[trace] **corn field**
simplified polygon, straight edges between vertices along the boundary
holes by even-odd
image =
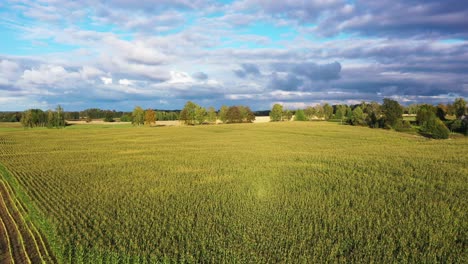
[[[468,263],[468,137],[462,137],[441,141],[390,131],[348,126],[324,122],[285,122],[277,123],[201,126],[195,127],[110,127],[74,126],[63,129],[0,129],[1,194],[7,202],[3,205],[18,216],[3,221],[22,223],[18,228],[23,228],[22,237],[8,232],[3,256],[19,256],[35,264],[37,260],[62,263],[252,263],[394,262],[431,263],[435,262]]]

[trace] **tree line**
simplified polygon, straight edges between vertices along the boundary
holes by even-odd
[[[184,122],[187,125],[214,124],[219,120],[223,123],[252,123],[255,119],[255,115],[248,106],[237,105],[233,106],[229,106],[223,105],[217,112],[214,107],[210,107],[207,109],[193,102],[188,101],[185,105],[180,114],[179,120]]]
[[[434,138],[448,138],[450,131],[468,135],[468,118],[464,116],[468,113],[466,101],[462,98],[458,98],[451,104],[440,104],[436,106],[425,104],[411,105],[407,107],[402,106],[396,101],[385,97],[382,105],[376,102],[372,102],[368,103],[364,102],[354,105],[330,105],[326,103],[322,105],[309,106],[304,109],[297,109],[294,113],[294,121],[324,120],[337,120],[343,123],[356,126],[368,126],[372,128],[377,128],[394,129],[397,131],[409,131],[415,128],[422,134]],[[274,104],[270,112],[270,117],[271,121],[287,121],[292,119],[291,110],[284,110],[282,105]],[[416,115],[416,119],[412,122],[403,119],[403,113]],[[447,116],[452,116],[456,119],[447,119]]]

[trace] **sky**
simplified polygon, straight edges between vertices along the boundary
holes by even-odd
[[[200,0],[1,0],[0,5],[0,111],[24,110],[30,108],[52,109],[59,104],[69,111],[81,110],[92,107],[129,111],[137,105],[145,108],[168,109],[181,109],[188,99],[206,107],[226,105],[247,105],[256,110],[270,109],[274,103],[282,103],[286,108],[294,109],[327,102],[331,104],[354,104],[363,101],[382,102],[382,98],[392,98],[405,105],[416,103],[448,103],[459,97],[468,98],[468,1],[452,0],[439,1],[429,0],[283,0],[279,1],[255,0],[224,1]]]

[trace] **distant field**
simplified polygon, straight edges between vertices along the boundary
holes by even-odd
[[[0,245],[4,245],[0,256],[23,255],[61,263],[152,263],[156,262],[239,263],[278,263],[369,262],[468,263],[468,137],[445,140],[430,140],[419,136],[378,129],[348,126],[326,122],[284,122],[271,123],[184,127],[149,127],[76,125],[61,129],[25,129],[10,127],[0,129],[0,162],[5,169],[1,169],[4,199],[17,200],[16,214],[11,218],[27,227],[18,228],[21,238],[17,235],[1,236]],[[1,210],[12,209],[12,203],[0,205]],[[11,245],[22,241],[29,246],[22,248]],[[27,236],[36,226],[39,231]]]

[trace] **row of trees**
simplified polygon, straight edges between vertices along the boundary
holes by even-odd
[[[65,117],[63,109],[60,105],[54,110],[56,111],[51,110],[45,111],[45,112],[39,109],[30,109],[23,112],[21,118],[21,122],[24,128],[25,127],[31,128],[36,127],[43,127],[54,128],[52,127],[61,128],[66,126]]]
[[[436,106],[433,110],[435,109],[436,114],[441,120],[445,120],[446,115],[447,116],[455,116],[459,118],[460,117],[466,114],[466,101],[462,98],[456,98],[452,104],[445,104],[441,103]],[[405,108],[405,113],[410,114],[417,114],[421,106],[426,105],[424,104],[412,104],[406,107]]]
[[[255,121],[255,115],[248,106],[244,106],[240,105],[236,106],[222,106],[217,112],[214,107],[210,107],[206,109],[188,100],[180,114],[179,120],[183,122],[188,125],[205,124],[216,124],[218,119],[224,123],[240,123],[247,122],[249,123]]]
[[[394,100],[385,98],[382,105],[376,102],[367,103],[363,102],[357,105],[330,105],[326,103],[322,105],[310,106],[304,109],[295,110],[294,121],[321,120],[336,119],[351,125],[364,126],[368,126],[374,128],[392,128],[398,131],[408,131],[414,129],[409,121],[403,120],[404,107]],[[415,123],[422,134],[435,138],[448,138],[450,131],[468,134],[468,119],[462,120],[461,117],[467,114],[467,110],[466,103],[463,98],[458,98],[451,104],[434,106],[426,104],[412,105],[410,110],[417,115]],[[280,104],[275,104],[270,111],[270,117],[271,121],[281,121],[290,120],[290,110],[283,110],[283,108]],[[446,116],[453,114],[458,118],[454,120],[446,120]]]

